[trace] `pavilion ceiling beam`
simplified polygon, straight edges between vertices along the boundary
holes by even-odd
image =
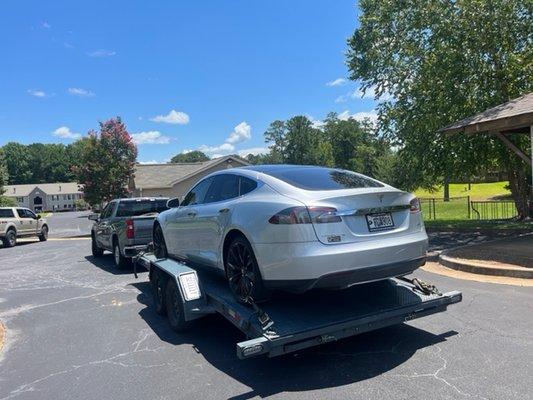
[[[533,166],[533,162],[531,158],[530,158],[518,147],[508,138],[503,134],[500,132],[495,132],[494,134],[512,151],[523,160],[530,166]]]

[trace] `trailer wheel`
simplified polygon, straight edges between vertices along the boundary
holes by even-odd
[[[154,273],[153,276],[152,285],[153,299],[155,310],[158,315],[165,315],[166,313],[165,302],[164,289],[163,285],[164,283],[158,273]]]
[[[186,321],[184,317],[184,312],[182,298],[176,283],[174,279],[169,279],[166,286],[165,294],[165,298],[167,314],[168,320],[171,327],[175,332],[182,332],[190,327],[190,322]]]

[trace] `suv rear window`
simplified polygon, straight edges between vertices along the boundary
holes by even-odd
[[[315,191],[324,190],[334,190],[360,188],[383,187],[381,183],[365,176],[351,171],[316,167],[305,167],[297,168],[277,168],[270,170],[265,170],[261,172],[281,180],[293,186],[306,190],[311,190]]]
[[[10,209],[0,209],[0,217],[7,218],[14,218],[14,214],[12,210]]]
[[[154,213],[158,213],[167,210],[168,208],[166,205],[168,199],[158,199],[156,200],[135,200],[119,201],[118,208],[116,214],[117,217],[125,217],[140,216],[145,214]]]

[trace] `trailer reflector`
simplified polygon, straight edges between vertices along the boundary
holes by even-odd
[[[183,273],[179,275],[179,279],[180,285],[186,301],[189,301],[199,299],[201,296],[198,280],[197,276],[195,272],[191,272],[187,273]]]

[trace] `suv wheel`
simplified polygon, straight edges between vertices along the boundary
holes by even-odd
[[[40,235],[38,236],[40,241],[42,242],[47,241],[48,235],[48,228],[45,224],[44,226],[42,226]]]
[[[5,238],[3,238],[3,245],[6,247],[14,247],[16,244],[17,238],[16,233],[14,229],[9,229],[11,230],[8,230],[5,236]]]
[[[96,242],[94,234],[91,235],[92,254],[94,258],[101,257],[103,254],[103,250],[99,248],[97,243]]]

